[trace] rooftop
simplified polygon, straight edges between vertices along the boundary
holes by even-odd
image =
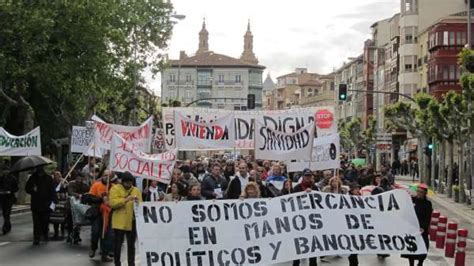
[[[241,67],[250,68],[265,69],[265,67],[261,65],[248,63],[240,59],[235,58],[221,54],[216,53],[212,51],[204,51],[196,54],[192,56],[185,56],[178,60],[170,60],[172,67]]]

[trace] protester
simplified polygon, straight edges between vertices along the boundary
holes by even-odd
[[[66,207],[68,200],[66,183],[59,171],[55,171],[53,174],[53,182],[55,189],[55,195],[57,202],[56,206],[54,210],[50,216],[50,221],[53,225],[54,230],[54,234],[52,240],[56,240],[63,239],[64,237],[66,222]],[[61,231],[61,238],[59,235],[59,231]]]
[[[112,251],[107,243],[112,240],[106,237],[110,234],[105,234],[104,225],[107,229],[108,224],[104,224],[104,221],[109,221],[111,211],[108,205],[108,195],[110,187],[110,180],[113,174],[110,170],[105,170],[98,180],[91,187],[89,193],[93,196],[97,198],[97,208],[100,210],[96,218],[92,221],[91,236],[91,245],[89,255],[90,259],[94,257],[100,240],[101,261],[104,262],[110,262],[111,260],[107,255]]]
[[[282,182],[286,180],[288,178],[282,174],[282,166],[279,164],[274,164],[272,167],[272,172],[270,176],[268,176],[266,180],[267,182],[278,181]]]
[[[281,191],[281,195],[285,195],[293,193],[293,186],[292,182],[293,183],[291,179],[287,179],[287,181],[286,179],[283,185],[283,189]]]
[[[160,189],[158,186],[158,181],[154,180],[152,180],[149,186],[145,188],[144,192],[143,193],[143,201],[152,202],[161,201],[164,199],[165,195]]]
[[[346,194],[346,191],[343,189],[342,184],[342,183],[339,177],[335,176],[329,180],[329,184],[323,188],[322,192],[331,193],[342,194]]]
[[[375,195],[391,190],[388,179],[386,177],[382,177],[380,175],[376,177],[376,181],[377,179],[377,178],[381,177],[379,182],[379,185],[372,190],[371,195]],[[377,254],[378,259],[380,260],[384,260],[385,258],[391,256],[388,254]]]
[[[15,194],[19,189],[18,186],[18,182],[15,176],[9,172],[9,169],[7,165],[3,165],[0,171],[0,201],[2,212],[3,218],[3,222],[2,231],[4,235],[8,234],[11,230],[11,221],[10,219],[12,207],[15,201],[16,201]]]
[[[188,196],[183,200],[192,201],[202,200],[206,199],[201,195],[201,186],[198,184],[194,184],[190,186],[189,189]]]
[[[89,190],[89,186],[85,183],[83,174],[80,172],[73,172],[74,174],[75,180],[69,182],[68,187],[68,195],[73,197],[77,199],[81,198],[83,194],[87,193]],[[72,243],[77,244],[83,240],[80,237],[80,226],[73,225],[71,215],[68,222],[68,237],[67,241]]]
[[[260,198],[260,190],[258,184],[255,182],[252,181],[248,182],[243,191],[241,197],[243,199],[256,198]]]
[[[28,180],[25,187],[26,192],[31,195],[31,208],[33,220],[33,234],[34,236],[33,245],[39,245],[40,239],[42,236],[44,241],[49,241],[49,220],[50,214],[57,202],[55,195],[55,189],[52,178],[45,173],[43,166],[38,166]]]
[[[295,193],[304,191],[308,192],[315,191],[319,191],[319,187],[315,185],[314,178],[312,171],[309,169],[304,169],[302,178],[301,182],[297,185],[295,187],[293,191]],[[311,257],[309,260],[309,266],[317,266],[317,257]],[[294,260],[292,265],[295,266],[299,266],[300,264],[300,260]]]
[[[429,240],[428,236],[429,232],[430,221],[433,210],[431,202],[426,197],[428,190],[427,184],[420,184],[417,188],[416,196],[411,198],[414,205],[415,212],[420,226],[420,232],[425,244],[427,251],[429,248]],[[421,255],[402,255],[402,257],[409,259],[409,265],[414,266],[417,259],[418,261],[418,266],[422,266],[428,254],[423,254]]]
[[[224,173],[224,177],[226,178],[227,182],[230,182],[231,176],[232,178],[235,174],[235,170],[234,161],[233,163],[230,159],[229,161],[227,161],[225,166]]]
[[[238,199],[240,196],[243,189],[249,181],[248,167],[246,163],[244,162],[243,162],[239,164],[238,171],[230,182],[227,190],[226,197],[226,198],[231,199]]]
[[[322,189],[329,184],[329,180],[333,177],[332,172],[331,170],[325,170],[323,173],[323,179],[317,183],[317,185],[320,190]]]
[[[125,236],[127,241],[127,257],[129,266],[135,266],[135,251],[136,229],[136,223],[134,217],[134,202],[142,202],[142,195],[138,188],[133,186],[134,180],[135,179],[130,172],[126,172],[121,175],[121,184],[114,185],[110,190],[109,201],[109,206],[113,209],[112,216],[112,227],[114,230],[114,262],[116,266],[121,265],[121,251]]]
[[[182,198],[182,196],[181,196],[183,188],[182,187],[179,183],[176,183],[172,182],[169,187],[170,187],[170,193],[166,194],[164,198],[164,201],[180,201]]]
[[[228,184],[225,178],[221,174],[221,168],[219,164],[212,165],[211,174],[209,174],[203,179],[201,187],[202,189],[202,195],[207,199],[222,199],[227,188]]]
[[[361,186],[359,184],[355,183],[350,185],[349,195],[354,196],[361,196],[360,190]],[[350,254],[348,258],[349,262],[349,266],[357,266],[359,265],[358,260],[358,255],[356,254]]]

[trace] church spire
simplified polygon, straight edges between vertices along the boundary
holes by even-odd
[[[206,52],[209,50],[208,41],[208,32],[206,28],[206,26],[205,17],[203,20],[201,32],[200,30],[199,35],[199,46],[197,52],[197,53]]]
[[[244,36],[244,50],[240,58],[242,60],[248,63],[254,64],[258,64],[258,60],[253,52],[253,36],[250,27],[250,19],[247,26],[247,30]]]

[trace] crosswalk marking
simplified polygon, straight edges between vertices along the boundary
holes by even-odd
[[[10,244],[10,242],[0,242],[0,246],[4,246]]]

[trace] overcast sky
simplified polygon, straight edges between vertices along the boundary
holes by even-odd
[[[250,19],[252,32],[254,36],[254,52],[262,65],[266,66],[265,74],[269,71],[274,81],[277,76],[292,72],[297,67],[306,67],[309,71],[323,74],[331,72],[335,68],[339,67],[349,57],[358,55],[362,53],[363,42],[370,37],[370,25],[379,20],[390,17],[400,11],[400,0],[293,0],[289,1],[279,0],[172,0],[176,12],[187,17],[175,25],[172,38],[169,43],[168,53],[171,59],[179,58],[179,51],[184,50],[188,55],[196,52],[198,45],[198,34],[201,28],[203,18],[205,17],[209,36],[209,50],[234,57],[240,57],[243,49],[243,36],[246,30],[248,20]],[[160,92],[160,85],[159,76],[154,79],[147,77],[148,86]]]

